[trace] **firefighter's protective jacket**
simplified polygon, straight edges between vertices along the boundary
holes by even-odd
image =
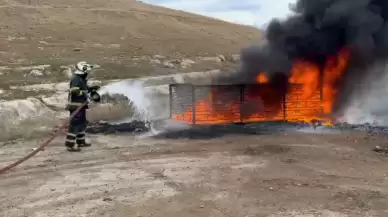
[[[70,82],[70,89],[68,99],[68,103],[67,108],[70,109],[77,109],[79,106],[88,101],[88,96],[87,98],[88,91],[87,80],[84,78],[78,75],[74,75]]]

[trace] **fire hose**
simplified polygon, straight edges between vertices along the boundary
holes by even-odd
[[[67,126],[68,122],[74,118],[77,113],[88,103],[86,102],[81,105],[73,112],[69,118],[64,120],[60,126],[59,126],[57,131],[53,131],[53,134],[48,138],[37,148],[32,152],[26,156],[11,164],[7,166],[0,169],[0,174],[2,174],[11,169],[15,167],[24,162],[30,158],[34,156],[39,152],[41,151],[55,139]]]

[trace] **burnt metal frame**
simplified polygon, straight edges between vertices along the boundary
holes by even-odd
[[[192,97],[191,103],[192,113],[192,125],[196,125],[196,105],[195,107],[196,102],[196,98],[195,91],[197,87],[210,87],[208,88],[217,87],[239,87],[240,91],[239,90],[240,100],[240,106],[242,105],[245,99],[244,98],[244,92],[246,87],[249,86],[261,86],[262,84],[227,84],[205,85],[183,84],[179,84],[178,83],[174,84],[170,84],[169,87],[169,96],[170,112],[169,116],[171,120],[173,114],[172,107],[173,107],[172,92],[173,87],[182,86],[189,86],[191,87]],[[287,121],[287,117],[286,96],[287,92],[283,91],[282,95],[283,117],[283,121]],[[320,84],[320,98],[321,102],[323,99],[322,92],[323,94],[322,88],[323,84]],[[244,123],[242,116],[240,112],[240,123]]]

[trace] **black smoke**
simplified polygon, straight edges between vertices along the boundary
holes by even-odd
[[[368,67],[375,63],[386,60],[388,56],[388,0],[299,0],[290,8],[295,14],[285,20],[281,21],[276,19],[270,22],[265,32],[265,40],[260,44],[243,49],[241,53],[242,67],[240,77],[249,81],[255,78],[258,72],[266,72],[272,81],[278,73],[288,76],[293,62],[297,59],[303,59],[311,61],[322,67],[328,57],[338,54],[341,49],[345,48],[349,50],[351,54],[350,64],[339,85],[340,93],[336,107],[337,111],[347,101],[349,97],[357,88],[357,84],[363,81],[368,72]]]

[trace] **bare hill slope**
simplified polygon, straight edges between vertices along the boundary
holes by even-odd
[[[118,63],[123,64],[135,56],[139,56],[159,54],[169,56],[201,56],[231,53],[236,53],[242,46],[259,39],[260,33],[256,28],[233,24],[202,16],[150,5],[132,0],[73,0],[69,1],[55,0],[0,0],[0,61],[4,64],[16,63],[21,64],[46,63],[51,62],[69,63],[81,59],[85,59],[105,63]]]

